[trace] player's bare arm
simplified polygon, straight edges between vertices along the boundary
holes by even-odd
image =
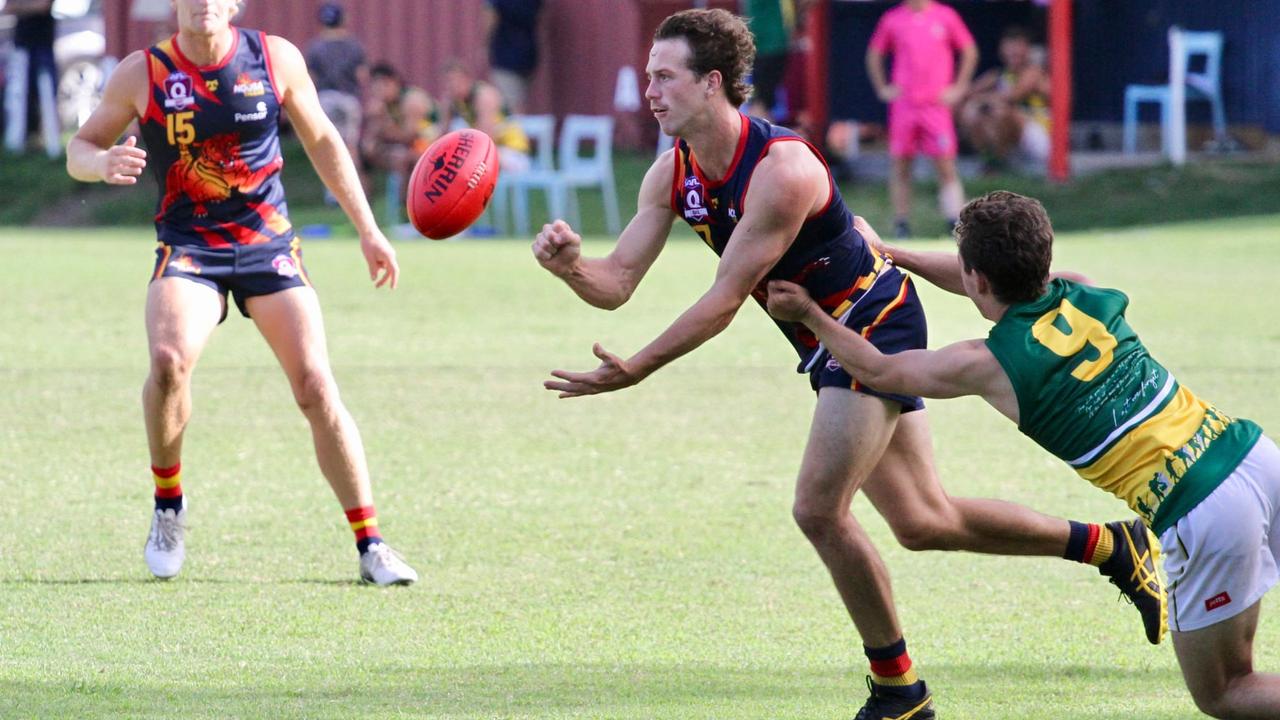
[[[885,242],[874,228],[861,216],[854,216],[854,227],[865,240],[880,251],[891,256],[895,265],[921,277],[939,288],[961,295],[965,295],[961,279],[961,268],[957,254],[952,252],[927,251],[891,245]]]
[[[639,194],[637,213],[623,230],[613,251],[602,259],[581,257],[581,238],[566,222],[557,220],[544,226],[532,243],[533,255],[543,267],[566,283],[579,297],[592,306],[609,310],[617,309],[630,298],[664,246],[676,216],[670,205],[670,190],[674,167],[673,151],[668,151],[656,160],[644,177]]]
[[[597,343],[595,351],[602,364],[594,371],[582,373],[556,370],[552,374],[556,379],[544,382],[546,389],[558,391],[561,397],[575,397],[612,391],[636,384],[661,367],[696,348],[725,329],[745,301],[791,244],[806,218],[826,202],[831,191],[826,171],[808,148],[800,143],[778,143],[758,166],[744,202],[744,214],[725,248],[712,286],[662,334],[628,360],[604,351]]]
[[[112,73],[104,89],[102,101],[67,145],[67,171],[75,179],[87,182],[103,182],[120,185],[134,185],[146,165],[146,151],[136,146],[136,138],[130,137],[121,145],[114,144],[131,123],[145,112],[146,95],[148,83],[146,54],[140,50],[129,54]]]
[[[388,284],[394,289],[398,284],[399,270],[394,250],[377,225],[364,193],[353,161],[340,135],[321,107],[314,84],[308,72],[301,52],[291,42],[276,36],[268,36],[268,46],[273,62],[275,78],[280,87],[282,102],[317,173],[336,198],[358,233],[370,276],[377,288]]]
[[[943,251],[928,251],[887,244],[862,216],[857,216],[853,225],[864,238],[880,250],[893,258],[894,264],[924,279],[939,288],[958,295],[966,295],[961,278],[962,266],[958,253]],[[1086,285],[1095,285],[1089,276],[1070,270],[1051,271],[1051,279],[1060,278]]]
[[[773,281],[769,283],[768,310],[778,320],[803,323],[815,334],[833,356],[860,382],[881,391],[933,398],[951,398],[969,395],[978,395],[1014,421],[1018,421],[1018,409],[1012,385],[1000,364],[981,339],[960,341],[936,351],[921,349],[886,355],[859,334],[841,324],[818,306],[801,286],[785,281]]]

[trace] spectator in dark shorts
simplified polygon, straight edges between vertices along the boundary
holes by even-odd
[[[489,41],[490,81],[498,89],[510,111],[516,115],[525,111],[529,81],[537,65],[537,20],[542,4],[541,0],[486,0],[486,24]]]
[[[750,115],[776,121],[773,111],[778,102],[777,91],[785,75],[791,34],[795,26],[797,0],[743,0],[742,9],[756,42],[757,54],[752,69],[753,92],[749,108]]]
[[[352,157],[358,157],[362,110],[360,95],[368,75],[365,52],[361,44],[345,27],[343,7],[335,2],[326,2],[319,8],[318,19],[324,27],[319,36],[311,42],[307,49],[305,58],[310,73],[317,88],[321,107],[338,130]],[[367,187],[366,178],[361,174],[361,182]]]

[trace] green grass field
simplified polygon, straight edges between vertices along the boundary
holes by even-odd
[[[417,587],[382,590],[358,585],[351,533],[313,461],[308,432],[272,356],[249,322],[234,314],[216,334],[195,375],[195,409],[183,460],[191,526],[184,575],[169,583],[151,580],[141,558],[152,494],[138,396],[147,365],[141,310],[153,244],[150,230],[64,231],[4,229],[0,236],[0,487],[0,718],[849,718],[865,698],[861,647],[821,564],[790,519],[792,488],[813,400],[788,348],[759,309],[746,308],[727,333],[636,387],[605,397],[560,402],[539,386],[551,368],[589,369],[591,342],[628,355],[661,330],[711,282],[715,259],[698,243],[674,239],[630,304],[613,314],[587,308],[535,265],[524,242],[401,243],[402,287],[393,293],[373,291],[353,241],[311,242],[305,256],[326,310],[331,352],[343,395],[366,439],[384,533],[424,575]],[[1147,647],[1135,612],[1091,569],[1061,561],[904,551],[861,498],[853,506],[885,553],[914,660],[933,688],[943,719],[1195,718],[1169,646]],[[1279,433],[1280,216],[1062,236],[1057,261],[1129,292],[1131,319],[1152,351],[1194,391]],[[951,493],[1015,498],[1050,513],[1094,521],[1125,517],[1123,504],[1086,485],[977,400],[931,402],[939,469]],[[986,333],[986,325],[963,299],[922,288],[936,345]],[[1266,611],[1257,642],[1259,668],[1280,671],[1280,623]]]

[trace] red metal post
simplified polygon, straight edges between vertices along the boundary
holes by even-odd
[[[806,19],[806,31],[809,42],[808,64],[806,81],[807,95],[807,108],[814,137],[810,138],[818,147],[823,145],[829,122],[829,71],[831,34],[830,23],[830,0],[816,0],[807,12]]]
[[[1064,182],[1070,178],[1069,145],[1072,102],[1072,0],[1052,0],[1049,11],[1049,35],[1051,98],[1051,151],[1047,175],[1054,181]]]

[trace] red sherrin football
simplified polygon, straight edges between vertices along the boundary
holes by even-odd
[[[415,228],[424,236],[437,240],[448,238],[464,230],[482,214],[493,194],[499,171],[497,148],[488,135],[476,129],[460,129],[446,134],[435,141],[419,159],[409,180],[407,199],[408,217]]]

